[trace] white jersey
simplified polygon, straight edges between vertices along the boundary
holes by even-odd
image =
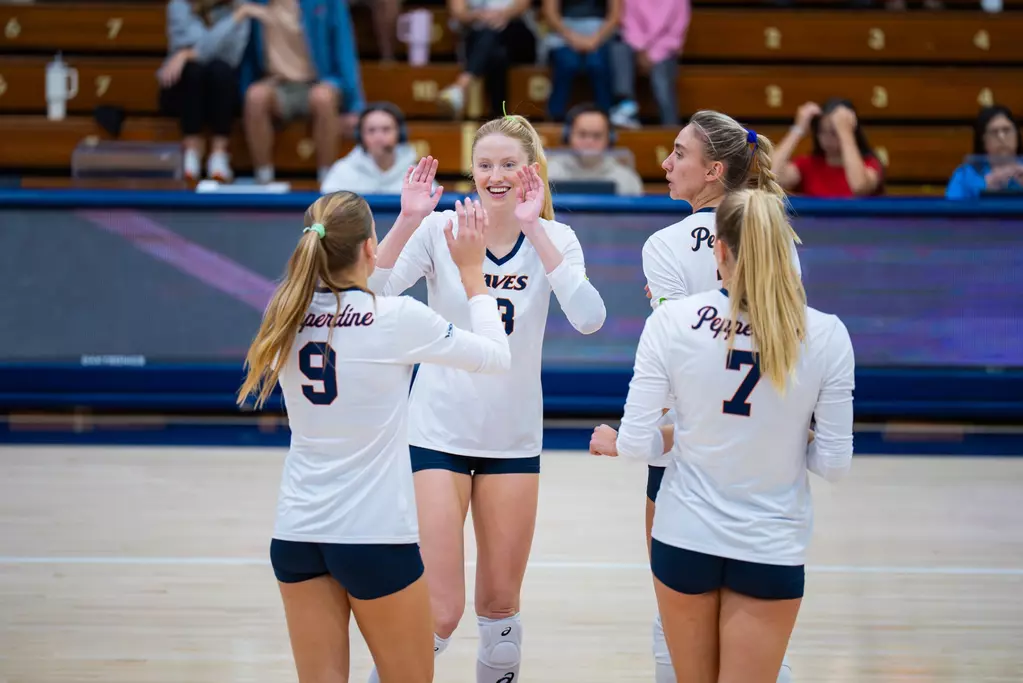
[[[617,444],[619,455],[649,459],[661,452],[661,438],[656,425],[669,395],[675,396],[676,423],[672,456],[659,491],[652,535],[662,543],[703,553],[752,562],[782,565],[803,565],[812,529],[812,507],[807,470],[835,480],[847,471],[852,457],[852,392],[854,384],[854,353],[847,329],[838,318],[807,307],[807,336],[792,377],[783,395],[754,367],[749,326],[740,315],[734,353],[728,355],[729,297],[721,289],[662,304],[648,319],[638,346],[635,368]],[[816,441],[806,446],[811,417],[816,419]]]
[[[716,238],[716,214],[714,208],[708,207],[694,212],[680,221],[658,231],[649,237],[643,246],[642,259],[644,274],[651,293],[650,303],[654,309],[663,302],[721,288],[722,282],[713,249]],[[666,467],[671,456],[666,454],[648,464],[659,467]],[[798,274],[802,274],[798,253],[793,240],[793,258]],[[670,413],[665,416],[664,423],[670,424],[674,416]]]
[[[292,437],[281,480],[274,539],[328,543],[410,543],[418,541],[417,517],[407,437],[407,398],[414,363],[438,363],[460,368],[464,372],[503,372],[510,366],[510,354],[493,297],[477,296],[468,303],[465,324],[474,334],[454,326],[412,297],[374,297],[362,291],[350,290],[341,295],[341,312],[337,316],[337,301],[332,293],[316,292],[280,376]]]
[[[535,457],[542,450],[543,404],[541,385],[542,347],[552,290],[571,324],[585,335],[597,331],[603,323],[606,309],[599,294],[586,278],[582,248],[570,226],[541,218],[540,222],[564,259],[549,275],[530,242],[522,234],[511,252],[498,260],[488,252],[483,267],[486,281],[498,303],[510,345],[512,360],[511,372],[499,375],[476,375],[452,367],[428,366],[419,369],[410,399],[409,444],[462,456],[513,458]],[[458,270],[449,253],[443,229],[449,219],[458,229],[455,211],[434,212],[415,230],[392,269],[377,269],[369,280],[370,288],[381,294],[400,294],[424,276],[427,280],[429,306],[456,325],[463,325],[467,319],[466,299]]]

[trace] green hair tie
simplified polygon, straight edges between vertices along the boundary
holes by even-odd
[[[513,116],[509,115],[506,110],[506,102],[502,100],[502,109],[503,117],[507,119],[513,118]]]
[[[325,229],[322,224],[316,223],[311,226],[304,228],[303,233],[311,231],[315,232],[322,240],[325,236]]]

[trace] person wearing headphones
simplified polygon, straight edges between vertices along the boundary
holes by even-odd
[[[548,176],[557,189],[557,181],[609,181],[614,183],[617,195],[638,196],[643,194],[643,182],[635,169],[621,163],[609,151],[616,141],[616,133],[606,113],[593,103],[585,103],[572,108],[567,114],[562,139],[563,143],[569,147],[569,153],[553,153],[549,155]]]
[[[376,102],[368,104],[361,114],[355,129],[356,145],[348,154],[335,162],[325,176],[321,185],[321,192],[325,194],[345,190],[363,195],[372,194],[400,194],[406,170],[417,163],[415,148],[409,143],[404,114],[397,106],[389,102]]]

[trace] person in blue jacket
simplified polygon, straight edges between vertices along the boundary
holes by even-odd
[[[946,198],[951,199],[977,199],[985,191],[1023,190],[1023,164],[1020,160],[1023,155],[1023,141],[1018,124],[1009,108],[999,105],[982,108],[975,122],[973,154],[988,157],[983,164],[964,163],[956,169],[946,188]]]
[[[339,112],[343,110],[347,126],[353,127],[364,104],[357,49],[348,3],[342,0],[253,0],[249,5],[252,19],[251,36],[240,69],[244,100],[244,120],[246,136],[257,182],[268,183],[274,181],[273,150],[275,120],[284,123],[297,118],[310,118],[319,180],[323,178],[336,157],[340,123]]]

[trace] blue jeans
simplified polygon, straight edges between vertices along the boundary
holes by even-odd
[[[610,110],[612,103],[612,85],[609,43],[605,42],[596,51],[585,54],[579,53],[567,46],[559,47],[551,51],[549,56],[552,74],[552,86],[548,104],[549,115],[556,121],[562,121],[568,108],[575,77],[580,70],[585,70],[590,80],[594,95],[594,104],[605,112]]]

